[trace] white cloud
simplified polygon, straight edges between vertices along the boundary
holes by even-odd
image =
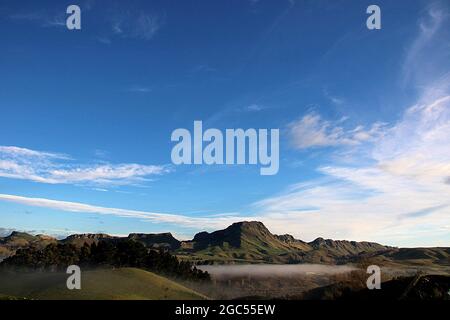
[[[395,175],[410,177],[419,179],[423,182],[433,182],[440,183],[450,176],[450,96],[446,96],[426,105],[420,105],[414,106],[407,110],[403,119],[394,127],[389,131],[385,139],[380,142],[374,149],[373,157],[378,161],[380,169]]]
[[[73,165],[69,156],[56,153],[44,152],[11,146],[0,146],[0,177],[16,179],[29,180],[42,183],[55,184],[77,184],[110,185],[125,185],[139,183],[148,180],[150,176],[159,175],[169,171],[168,166],[163,166],[132,164],[98,164],[88,165],[84,164],[78,165]]]
[[[425,16],[418,21],[419,32],[416,38],[411,45],[406,51],[406,55],[404,60],[402,72],[402,79],[403,85],[411,83],[419,87],[426,85],[440,76],[447,71],[443,66],[447,64],[449,59],[448,48],[448,41],[442,41],[442,39],[448,39],[450,35],[450,31],[447,26],[450,18],[450,13],[448,7],[437,1],[430,4]]]
[[[374,125],[369,131],[359,127],[353,130],[346,130],[340,122],[324,121],[318,114],[310,114],[291,125],[290,130],[294,145],[298,148],[341,146],[344,151],[348,151],[354,165],[348,165],[337,158],[334,164],[317,168],[324,178],[292,186],[280,194],[255,203],[262,220],[270,225],[277,232],[289,232],[302,239],[309,240],[322,235],[334,238],[375,241],[398,246],[448,246],[450,242],[449,224],[450,216],[450,79],[448,42],[441,39],[448,39],[450,31],[448,27],[450,14],[433,3],[424,19],[419,20],[419,34],[408,49],[401,73],[404,83],[412,85],[418,92],[417,103],[404,111],[402,117],[391,126]]]
[[[267,224],[271,231],[278,233],[291,233],[296,237],[309,241],[321,235],[337,239],[366,240],[400,246],[446,246],[450,240],[448,229],[450,218],[450,188],[448,181],[450,173],[450,94],[427,104],[418,104],[406,110],[402,118],[383,132],[379,139],[371,142],[371,147],[363,146],[365,156],[368,148],[372,164],[353,166],[338,164],[322,167],[318,169],[326,178],[293,185],[281,194],[265,199],[254,204],[257,215],[250,218],[239,215],[192,217],[183,215],[167,214],[94,206],[87,204],[0,194],[1,200],[65,211],[94,213],[141,219],[147,221],[180,225],[194,229],[217,229],[222,228],[238,220],[260,220]],[[105,173],[101,172],[81,171],[81,176],[88,175],[82,179],[98,179]],[[355,151],[354,156],[358,160],[358,146],[350,145]],[[73,179],[69,176],[65,175],[63,179]],[[16,153],[31,153],[26,151],[18,151]]]
[[[63,169],[49,170],[49,179],[57,182],[64,183],[93,182],[103,184],[125,183],[127,184],[133,181],[145,180],[146,176],[162,174],[168,170],[161,166],[159,166],[132,164],[121,164],[117,165],[100,165],[92,167],[82,168],[74,168],[67,170]]]
[[[44,158],[65,159],[70,159],[70,157],[66,155],[62,154],[47,152],[37,151],[24,148],[17,147],[15,146],[0,146],[0,154],[7,155],[13,157],[19,157],[24,156],[31,157]]]
[[[313,113],[291,124],[290,131],[294,146],[300,149],[315,147],[341,146],[340,156],[344,150],[353,161],[336,157],[334,164],[317,168],[324,178],[292,186],[280,194],[263,200],[254,204],[263,220],[277,232],[290,232],[301,239],[310,240],[323,235],[334,238],[375,241],[398,246],[448,246],[450,242],[449,224],[450,217],[450,79],[448,41],[450,30],[448,26],[450,16],[447,8],[441,8],[435,3],[430,6],[425,18],[419,21],[419,31],[417,37],[408,49],[401,73],[405,85],[410,83],[418,92],[417,104],[406,109],[402,117],[390,127],[375,123],[368,131],[359,126],[353,130],[345,129],[342,122],[330,122]]]
[[[338,163],[330,166],[325,166],[318,169],[326,178],[308,183],[295,185],[279,195],[255,203],[263,220],[273,227],[276,232],[290,232],[299,237],[308,240],[321,236],[359,240],[368,240],[397,245],[447,245],[450,240],[448,230],[441,227],[448,225],[450,218],[450,188],[448,181],[450,174],[450,94],[428,103],[413,106],[405,111],[404,116],[393,126],[385,129],[378,139],[369,144],[364,145],[364,157],[369,152],[370,164],[361,164],[357,166],[350,166]],[[351,140],[339,129],[337,135],[323,134],[314,140],[315,145],[330,145],[343,137]],[[362,157],[358,147],[349,142],[355,161]],[[318,126],[319,118],[307,120]]]
[[[342,126],[340,125],[340,121],[334,122],[324,120],[316,113],[309,113],[300,119],[289,124],[288,129],[291,141],[294,147],[300,149],[305,149],[315,147],[325,147],[348,146],[357,145],[377,138],[382,134],[383,123],[374,123],[371,128],[367,130],[362,126],[358,126],[351,130],[347,130]]]
[[[0,226],[0,237],[4,237],[9,236],[14,230],[15,232],[15,229],[5,228],[1,228]]]
[[[131,218],[138,218],[144,221],[149,221],[157,223],[168,223],[180,225],[186,228],[207,229],[209,230],[223,228],[229,225],[239,219],[252,219],[250,218],[233,216],[229,215],[222,216],[218,215],[212,219],[209,217],[195,217],[173,214],[159,213],[143,211],[96,206],[75,202],[62,201],[40,198],[33,198],[14,195],[0,194],[0,200],[23,204],[29,206],[41,207],[55,210],[59,210],[68,212],[91,213]]]

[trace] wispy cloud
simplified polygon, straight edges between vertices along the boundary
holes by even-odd
[[[18,13],[10,15],[9,18],[13,20],[22,21],[39,21],[43,19],[44,15],[42,12],[30,12],[26,13]]]
[[[413,43],[407,48],[402,71],[402,79],[403,85],[411,83],[419,87],[434,80],[439,77],[437,74],[447,71],[441,68],[443,62],[448,61],[448,43],[441,39],[447,39],[450,35],[448,28],[444,28],[450,18],[449,7],[438,1],[430,2],[429,7],[424,17],[418,21],[419,32]]]
[[[345,100],[343,98],[333,95],[326,89],[324,89],[324,96],[333,104],[337,106],[342,106],[345,102]]]
[[[149,177],[166,173],[170,170],[167,166],[145,165],[130,163],[132,164],[110,164],[106,163],[98,164],[72,164],[73,160],[69,156],[62,154],[32,150],[13,146],[0,146],[0,177],[27,180],[43,183],[54,184],[106,185],[127,185],[141,183],[149,180]]]
[[[114,35],[126,38],[130,38],[139,39],[147,41],[152,40],[164,24],[165,17],[158,15],[141,12],[133,15],[128,14],[124,14],[116,15],[113,20],[111,24],[111,30]]]
[[[6,228],[1,228],[0,226],[0,237],[4,237],[8,236],[14,231],[15,231],[14,229]]]
[[[360,125],[350,130],[345,129],[340,123],[341,121],[335,122],[324,120],[318,113],[309,113],[300,119],[289,124],[288,130],[292,145],[296,148],[301,149],[305,149],[315,147],[325,147],[348,146],[357,145],[378,138],[383,132],[383,128],[384,124],[378,122],[373,124],[371,128],[367,129]]]
[[[5,157],[17,158],[24,157],[32,157],[44,159],[54,159],[69,160],[70,158],[68,155],[57,153],[39,151],[13,146],[0,146],[0,154]]]
[[[159,17],[155,15],[141,14],[137,20],[133,30],[132,31],[132,35],[137,38],[142,38],[140,39],[148,40],[152,39],[161,27],[161,22]]]
[[[66,16],[62,14],[60,14],[58,15],[46,18],[43,26],[48,27],[66,27]]]
[[[206,64],[200,64],[193,67],[190,72],[193,73],[207,73],[216,72],[217,70],[217,69],[210,66]]]
[[[91,213],[105,215],[110,215],[129,218],[135,218],[156,223],[167,223],[180,225],[187,228],[193,228],[199,230],[211,230],[225,227],[239,219],[246,219],[246,217],[239,217],[228,215],[222,216],[218,215],[212,219],[209,217],[195,217],[173,214],[159,213],[144,211],[123,209],[98,206],[75,202],[62,201],[40,198],[33,198],[14,195],[0,194],[0,200],[23,204],[29,206],[40,207],[68,212]]]
[[[443,204],[445,205],[440,205],[422,209],[417,211],[412,212],[401,215],[400,218],[413,218],[420,217],[432,214],[433,213],[442,209],[444,209],[450,205],[446,204]]]
[[[49,12],[41,11],[37,11],[35,12],[19,13],[13,14],[9,16],[10,20],[18,22],[29,23],[37,24],[42,27],[66,27],[66,22],[64,14],[53,14]]]
[[[112,41],[107,37],[101,36],[102,37],[97,37],[97,41],[105,45],[111,45]]]
[[[244,111],[255,112],[261,111],[266,108],[265,107],[259,104],[251,104],[247,106],[244,109]]]
[[[362,131],[345,129],[341,121],[334,122],[323,120],[320,115],[312,113],[291,124],[290,131],[295,147],[299,148],[340,146],[342,150],[351,150],[352,165],[346,164],[337,157],[332,165],[317,167],[323,178],[292,186],[283,192],[255,203],[262,220],[271,225],[275,231],[291,232],[298,237],[308,240],[323,235],[335,238],[376,241],[389,244],[414,246],[447,245],[449,241],[450,197],[450,76],[448,58],[448,44],[441,39],[448,39],[448,12],[432,4],[423,19],[419,20],[419,29],[417,37],[408,48],[401,74],[418,93],[417,103],[407,108],[397,121],[388,126],[374,125],[360,137],[355,136],[355,132]],[[306,211],[302,208],[312,208]]]
[[[118,9],[116,13],[106,17],[101,15],[103,13],[98,13],[99,21],[103,21],[109,27],[109,31],[97,35],[96,39],[101,43],[110,45],[113,37],[131,38],[148,41],[154,38],[163,26],[165,22],[165,15],[161,14],[149,13],[141,11],[129,11]],[[41,27],[65,27],[67,16],[64,11],[44,10],[39,10],[32,12],[18,12],[9,15],[9,19],[17,23],[27,23],[37,25]],[[82,12],[90,11],[93,6],[93,1],[86,1],[80,5]],[[91,29],[91,32],[96,32],[99,30]]]
[[[255,207],[259,209],[259,215],[276,230],[289,231],[308,240],[324,234],[331,237],[361,240],[370,240],[394,244],[406,243],[416,245],[424,245],[422,238],[417,236],[417,231],[429,239],[440,236],[448,235],[448,230],[443,230],[442,226],[447,225],[450,217],[450,190],[447,180],[450,174],[450,96],[445,96],[425,104],[415,105],[407,109],[399,121],[385,130],[379,138],[364,145],[364,157],[369,149],[370,161],[356,166],[348,166],[337,163],[333,165],[319,167],[318,171],[326,178],[305,184],[295,185],[279,195],[274,196],[255,203]],[[357,148],[349,144],[356,162],[362,157]],[[319,143],[313,139],[315,145],[327,146],[332,143]],[[334,134],[332,141],[337,141]],[[300,146],[313,145],[304,143]],[[312,208],[307,211],[302,208]],[[446,241],[443,237],[441,244]]]
[[[152,88],[145,86],[134,85],[134,86],[129,87],[127,90],[128,92],[143,93],[148,93],[152,91]]]

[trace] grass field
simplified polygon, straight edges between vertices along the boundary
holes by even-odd
[[[14,297],[20,299],[67,300],[157,300],[206,299],[206,297],[173,281],[150,272],[134,268],[123,268],[119,269],[102,269],[82,272],[82,286],[81,290],[68,290],[66,287],[66,280],[68,275],[60,273],[6,273],[0,274],[0,299],[8,299]]]

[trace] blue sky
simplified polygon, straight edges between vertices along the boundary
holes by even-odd
[[[76,232],[104,232],[112,234],[171,231],[180,238],[191,238],[197,231],[218,229],[244,219],[261,220],[274,232],[291,234],[306,241],[319,237],[375,241],[398,246],[441,246],[450,244],[450,89],[450,4],[446,1],[377,1],[382,13],[382,30],[368,30],[366,9],[373,1],[131,1],[7,1],[0,4],[0,218],[0,226],[4,233],[14,229],[61,235]],[[192,129],[194,120],[202,120],[206,128],[280,128],[280,170],[276,176],[261,176],[257,166],[175,166],[171,164],[171,132],[178,128]],[[82,31],[69,31],[65,26],[66,6],[77,3],[82,10]]]

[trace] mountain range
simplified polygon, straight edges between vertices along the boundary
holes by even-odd
[[[60,240],[44,235],[38,235],[34,236],[26,233],[14,232],[6,237],[0,238],[0,260],[14,254],[17,249],[29,247],[43,248],[50,243],[69,243],[80,247],[85,243],[90,244],[102,241],[111,241],[115,242],[127,239],[139,242],[150,248],[167,250],[176,255],[181,259],[193,261],[199,264],[259,263],[311,263],[334,264],[353,262],[371,261],[381,264],[398,264],[435,265],[450,266],[450,248],[398,248],[387,246],[372,242],[361,242],[318,238],[310,242],[299,240],[288,234],[282,235],[272,234],[263,223],[255,221],[249,222],[245,221],[234,223],[225,229],[212,232],[201,232],[195,235],[193,239],[188,241],[179,241],[170,233],[149,234],[133,233],[125,237],[118,237],[105,234],[76,234]]]

